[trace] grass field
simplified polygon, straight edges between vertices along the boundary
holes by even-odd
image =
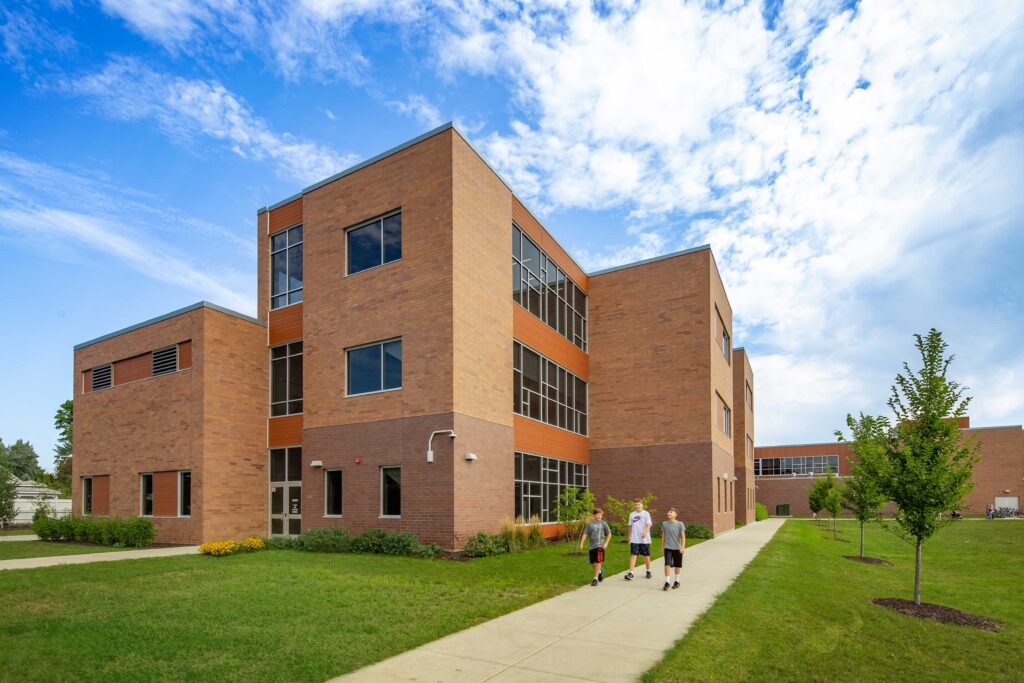
[[[0,529],[0,536],[25,535],[33,535],[34,533],[31,528],[20,528],[18,529]]]
[[[585,557],[567,557],[568,546],[560,545],[533,551],[463,562],[380,556],[273,551],[222,558],[191,556],[12,571],[0,574],[0,670],[6,680],[36,681],[201,680],[257,680],[322,681],[586,583],[593,576]],[[608,573],[626,569],[629,546],[614,544],[608,549]]]
[[[5,541],[0,544],[0,561],[6,560],[41,557],[84,554],[116,551],[125,549],[97,545],[62,542],[32,541]]]
[[[875,525],[866,534],[866,554],[894,562],[892,567],[867,565],[841,558],[858,553],[856,523],[838,522],[850,544],[829,540],[826,530],[806,521],[790,521],[659,665],[645,675],[644,681],[733,681],[756,680],[827,681],[1021,681],[1024,661],[1024,523],[957,522],[941,530],[924,547],[922,600],[1001,620],[1003,631],[994,633],[915,619],[871,604],[871,597],[913,597],[913,547]]]

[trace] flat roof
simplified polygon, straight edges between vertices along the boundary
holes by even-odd
[[[711,250],[710,244],[705,244],[699,246],[658,256],[629,263],[605,269],[588,274],[588,277],[593,277],[618,271],[651,263],[669,259],[705,250]]]
[[[849,442],[822,442],[789,444],[783,444],[760,446],[755,445],[755,452],[757,449],[778,448],[787,448],[817,446],[832,446],[840,444],[849,444]],[[960,428],[960,431],[973,431],[1003,429],[1024,429],[1023,425],[995,425],[997,426],[975,427]]]
[[[202,308],[207,308],[228,315],[265,327],[266,323],[241,313],[215,304],[207,301],[201,301],[196,303],[139,323],[73,346],[75,351],[89,346],[148,326]]]

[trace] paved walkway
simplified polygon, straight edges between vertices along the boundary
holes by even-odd
[[[15,541],[33,541],[40,540],[39,537],[33,534],[26,534],[24,535],[8,535],[0,536],[0,542]]]
[[[168,547],[143,549],[58,556],[29,558],[0,561],[0,571],[11,569],[25,569],[70,564],[83,564],[100,562],[165,557],[194,554],[198,552],[198,546],[176,546]]]
[[[663,592],[663,565],[660,558],[653,563],[654,578],[646,581],[642,572],[631,582],[624,581],[621,574],[608,577],[598,589],[588,585],[430,643],[335,680],[340,681],[417,681],[421,682],[484,681],[633,681],[662,658],[664,653],[714,601],[717,595],[725,590],[785,522],[781,518],[751,524],[686,550],[681,589]],[[580,567],[580,577],[587,573]]]

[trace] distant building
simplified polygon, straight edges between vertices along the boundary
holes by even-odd
[[[24,525],[31,524],[34,512],[40,502],[47,502],[55,514],[66,515],[71,512],[71,500],[67,498],[60,498],[60,493],[37,482],[29,480],[23,480],[11,474],[11,478],[17,485],[17,490],[15,506],[15,517],[12,525]]]

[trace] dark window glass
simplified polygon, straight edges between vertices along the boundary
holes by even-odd
[[[381,509],[384,516],[401,516],[401,467],[385,467],[381,469],[382,485],[381,491],[382,497]]]
[[[141,516],[151,516],[153,513],[153,478],[152,474],[143,474],[141,477],[141,499],[142,497],[141,512]]]
[[[303,369],[302,342],[293,343],[271,348],[271,416],[277,416],[302,413],[303,386]]]
[[[401,213],[396,213],[383,219],[383,262],[386,263],[400,259],[402,254],[402,236],[401,232],[402,218]]]
[[[303,281],[303,262],[302,243],[288,251],[288,266],[289,290],[295,290],[301,288]]]
[[[539,274],[540,270],[540,252],[538,247],[528,238],[524,236],[523,239],[521,263],[533,273]]]
[[[513,254],[514,258],[519,259],[521,258],[521,250],[522,234],[519,228],[513,225],[513,235],[512,240]]]
[[[302,449],[299,447],[287,449],[287,461],[288,481],[301,481],[302,477]]]
[[[93,497],[92,478],[88,477],[82,479],[83,487],[83,514],[92,514],[93,502]]]
[[[278,294],[287,292],[288,264],[288,255],[287,251],[282,251],[273,255],[272,274],[272,294]]]
[[[541,462],[540,457],[533,455],[523,454],[523,480],[531,482],[540,482]]]
[[[179,487],[180,485],[179,500],[180,505],[179,516],[190,516],[191,510],[191,473],[187,471],[179,474]]]
[[[378,391],[381,389],[381,354],[380,344],[351,350],[348,353],[348,395]]]
[[[274,449],[270,451],[270,481],[277,482],[286,480],[286,449]]]
[[[325,497],[326,503],[325,514],[330,515],[342,515],[342,470],[329,470],[325,472],[326,484],[326,493]]]
[[[513,298],[516,303],[522,303],[521,294],[521,268],[518,262],[513,262],[513,276],[512,280],[513,284]]]
[[[288,395],[289,400],[301,400],[303,393],[303,358],[301,354],[290,358],[289,361],[288,384],[289,388]]]
[[[540,391],[540,356],[536,353],[524,347],[522,352],[523,356],[523,384],[525,388],[534,391]]]
[[[271,309],[302,301],[303,271],[302,226],[297,226],[270,236],[271,262],[271,280],[270,285]]]
[[[396,389],[402,387],[402,344],[400,339],[383,344],[383,389]]]
[[[352,274],[379,265],[381,256],[381,234],[379,222],[351,230],[347,233],[348,252],[348,273]]]

